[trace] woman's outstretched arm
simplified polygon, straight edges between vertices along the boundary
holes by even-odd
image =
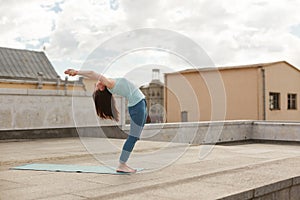
[[[92,79],[97,80],[101,82],[106,86],[109,88],[111,88],[113,87],[115,83],[114,80],[107,78],[104,76],[100,74],[90,70],[83,70],[67,69],[64,73],[69,75],[70,76],[82,75],[83,76]]]

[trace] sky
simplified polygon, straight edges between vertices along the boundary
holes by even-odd
[[[89,68],[86,64],[91,54],[104,43],[114,39],[121,34],[143,28],[162,29],[174,32],[195,42],[207,55],[216,66],[226,66],[241,65],[279,61],[284,60],[300,69],[300,13],[298,9],[300,5],[300,0],[189,0],[185,1],[179,0],[69,0],[0,0],[0,46],[19,49],[26,49],[38,51],[44,51],[59,75],[64,79],[64,70],[68,68]],[[159,51],[155,49],[142,49],[132,52],[126,52],[121,56],[114,58],[114,62],[99,69],[91,66],[92,69],[111,77],[124,76],[130,77],[140,85],[150,81],[152,68],[161,68],[162,73],[196,67],[191,65],[179,56],[166,51]],[[121,49],[132,42],[125,39],[117,43]]]

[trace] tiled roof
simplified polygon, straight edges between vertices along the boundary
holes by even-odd
[[[49,81],[56,81],[58,75],[55,70],[46,56],[44,52],[41,52],[26,50],[15,49],[0,47],[0,79],[14,79],[33,80],[37,80],[38,72],[43,72],[43,79]]]

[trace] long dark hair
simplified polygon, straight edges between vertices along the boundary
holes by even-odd
[[[111,93],[108,91],[106,87],[105,88],[103,91],[97,90],[93,93],[93,97],[97,114],[100,118],[105,119],[109,119],[117,121],[119,121],[119,113],[117,109],[116,110],[116,105],[115,100]]]

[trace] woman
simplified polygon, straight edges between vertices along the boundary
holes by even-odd
[[[134,173],[137,171],[126,164],[133,149],[136,143],[139,139],[147,117],[146,104],[145,97],[141,91],[125,78],[117,78],[115,79],[107,78],[104,76],[93,71],[84,71],[82,70],[78,71],[73,69],[69,69],[64,72],[71,76],[81,75],[91,79],[97,80],[96,87],[93,96],[95,104],[96,111],[98,116],[103,119],[110,119],[118,121],[118,112],[115,106],[115,102],[112,94],[120,95],[128,99],[128,108],[131,119],[130,126],[130,132],[123,146],[119,161],[119,165],[116,171],[119,172],[130,173]]]

